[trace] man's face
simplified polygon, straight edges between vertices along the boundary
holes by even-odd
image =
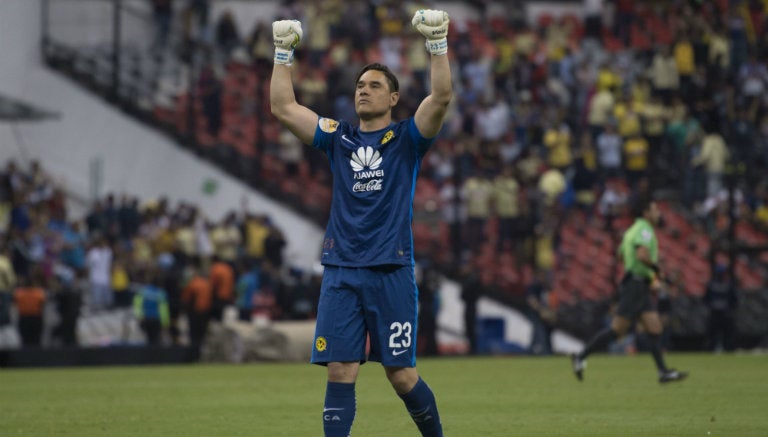
[[[656,202],[651,202],[647,210],[646,215],[647,219],[651,224],[655,226],[659,224],[661,219],[661,211]]]
[[[396,104],[399,98],[399,92],[391,92],[389,84],[386,77],[383,72],[376,70],[368,70],[361,76],[356,85],[355,100],[355,108],[358,115],[362,120],[370,119],[378,117],[390,112],[391,108]]]

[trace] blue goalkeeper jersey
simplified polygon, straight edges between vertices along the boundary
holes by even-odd
[[[321,264],[349,267],[361,267],[391,264],[400,265],[414,265],[412,229],[413,203],[417,175],[423,157],[433,140],[421,137],[412,117],[374,132],[361,132],[359,128],[344,121],[320,118],[315,134],[313,146],[325,152],[328,157],[333,177],[331,210],[322,249]]]

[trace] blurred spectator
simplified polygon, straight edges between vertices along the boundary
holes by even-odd
[[[293,284],[287,283],[283,293],[277,297],[278,303],[285,311],[284,316],[289,319],[298,320],[305,320],[315,318],[317,310],[316,306],[319,299],[320,287],[323,276],[313,269],[313,270],[306,274],[298,270],[293,270],[293,274],[298,276],[298,280]]]
[[[183,27],[182,31],[183,39],[188,40],[195,38],[206,38],[210,9],[210,0],[187,0],[187,5],[183,13]]]
[[[284,173],[290,177],[295,177],[299,175],[299,168],[304,159],[304,146],[288,129],[282,128],[278,139],[279,141],[279,156],[284,166]]]
[[[468,63],[462,65],[460,80],[468,86],[473,94],[477,95],[480,102],[486,102],[489,106],[493,106],[493,104],[499,102],[492,92],[489,86],[492,82],[492,60],[489,56],[485,56],[481,50],[473,50],[471,53],[471,58]],[[482,135],[482,131],[476,131],[475,134]]]
[[[735,347],[735,335],[734,314],[738,301],[735,284],[729,279],[726,266],[722,265],[716,265],[713,276],[707,285],[704,297],[704,302],[709,310],[709,314],[707,326],[707,347],[713,351],[733,351]]]
[[[596,136],[597,157],[601,174],[603,180],[619,177],[623,176],[622,166],[623,140],[616,130],[615,123],[612,120],[604,125],[604,130]]]
[[[344,7],[339,0],[320,0],[313,2],[309,2],[305,7],[306,16],[311,18],[308,23],[309,25],[306,29],[306,40],[309,51],[308,58],[310,69],[318,71],[322,70],[322,62],[325,53],[329,50],[331,43],[331,30],[340,20],[342,11]],[[303,98],[301,101],[307,103]]]
[[[104,212],[104,207],[101,200],[95,200],[93,206],[86,217],[85,221],[87,228],[88,236],[90,237],[98,233],[102,235],[106,235],[108,226]]]
[[[647,175],[650,148],[646,139],[637,132],[624,141],[624,161],[626,178],[631,187],[635,187],[639,180]]]
[[[521,232],[524,226],[522,215],[520,209],[520,186],[513,174],[513,168],[510,164],[503,167],[500,175],[496,176],[493,182],[493,208],[498,218],[498,232],[496,250],[499,253],[506,249],[508,244],[510,250],[521,256]]]
[[[207,332],[212,306],[213,290],[207,273],[200,264],[197,259],[191,268],[190,277],[183,289],[181,300],[184,306],[189,325],[189,343],[198,353],[203,343]]]
[[[10,259],[11,254],[9,248],[5,243],[0,246],[0,328],[11,323],[11,309],[13,298],[13,293],[16,286],[17,278]]]
[[[437,325],[436,321],[439,310],[440,302],[439,298],[440,278],[440,273],[428,264],[422,263],[419,269],[419,273],[417,277],[419,306],[418,304],[418,344],[421,345],[419,353],[425,356],[431,356],[438,355],[437,330]]]
[[[702,166],[706,173],[707,183],[707,196],[713,196],[717,194],[723,186],[722,180],[727,162],[729,157],[729,151],[722,136],[716,131],[710,128],[703,140],[701,150],[698,154],[692,158],[691,164],[695,167]]]
[[[59,317],[59,322],[52,332],[52,337],[59,339],[63,347],[73,347],[78,345],[77,329],[78,321],[81,312],[82,300],[82,283],[76,271],[70,267],[63,264],[58,264],[55,269],[54,296],[53,296]]]
[[[211,230],[211,239],[214,249],[214,256],[223,261],[228,263],[234,267],[235,263],[239,256],[239,251],[242,244],[242,235],[237,223],[237,217],[235,212],[231,211]]]
[[[89,306],[93,311],[105,310],[111,308],[113,304],[113,293],[111,287],[111,276],[113,257],[113,252],[105,237],[99,235],[95,238],[93,243],[86,253],[86,263],[88,271],[90,298]]]
[[[232,54],[233,50],[241,45],[241,39],[239,30],[233,14],[231,10],[226,9],[221,14],[215,28],[215,42],[228,59]]]
[[[755,140],[757,135],[756,126],[750,119],[749,110],[745,107],[735,109],[735,116],[728,133],[728,144],[734,163],[745,162],[752,160],[756,149],[755,144]]]
[[[220,323],[223,319],[224,308],[234,303],[235,272],[232,266],[215,256],[210,268],[209,279],[213,295],[211,309],[211,319]]]
[[[768,87],[768,68],[764,62],[759,62],[756,53],[752,52],[749,56],[749,60],[738,69],[737,81],[740,85],[740,91],[744,98],[743,107],[747,108],[750,120],[755,120],[763,97]]]
[[[61,246],[59,259],[67,266],[73,269],[78,275],[84,272],[86,267],[86,238],[81,229],[81,222],[75,221],[71,223],[63,222],[60,230]]]
[[[247,213],[244,224],[245,246],[245,258],[251,263],[261,262],[265,255],[265,242],[270,232],[266,216]]]
[[[424,44],[423,39],[419,38],[418,33],[413,33],[407,42],[406,49],[407,64],[411,72],[413,79],[413,83],[418,84],[421,88],[421,92],[415,96],[408,96],[417,101],[421,101],[423,92],[426,90],[426,85],[428,78],[427,74],[429,62],[429,54],[424,48]]]
[[[404,6],[401,2],[393,0],[383,0],[374,5],[376,18],[379,32],[378,44],[382,63],[390,68],[396,74],[402,73],[401,53],[403,45],[400,35],[404,34],[403,29],[404,23],[409,22]]]
[[[619,134],[626,141],[629,137],[642,135],[641,120],[641,116],[639,112],[642,103],[635,100],[631,93],[627,92],[622,94],[615,104],[613,111],[613,115],[617,122],[617,129]]]
[[[256,68],[266,67],[272,60],[272,52],[273,48],[272,41],[271,23],[269,24],[263,21],[259,21],[254,24],[254,26],[246,41],[246,45],[248,49],[248,53],[253,57]]]
[[[564,173],[572,164],[572,136],[570,127],[565,122],[560,114],[555,114],[549,121],[544,133],[544,145],[548,148],[547,159],[547,164],[551,167],[556,168]]]
[[[213,224],[203,216],[197,208],[195,208],[191,219],[193,222],[193,227],[195,243],[195,253],[201,260],[204,266],[209,266],[214,254],[214,247],[211,238],[211,232],[213,228]]]
[[[659,163],[666,154],[667,146],[665,143],[665,127],[670,115],[669,108],[664,104],[659,96],[653,94],[648,102],[643,105],[640,111],[642,130],[645,138],[649,146],[649,153],[653,158],[653,162],[649,163],[652,171],[661,171],[665,168]]]
[[[214,68],[213,64],[209,61],[202,68],[198,80],[197,86],[203,108],[203,113],[205,117],[208,135],[217,139],[222,123],[222,85],[217,73]]]
[[[593,95],[589,102],[587,120],[594,140],[604,130],[605,126],[611,119],[613,110],[615,103],[615,98],[611,90],[606,88],[601,88]]]
[[[182,300],[183,290],[183,286],[182,281],[189,279],[187,273],[190,260],[180,251],[177,250],[172,253],[167,253],[159,254],[158,258],[158,262],[160,269],[160,282],[161,288],[165,290],[168,298],[169,314],[169,330],[172,344],[176,345],[180,344],[181,334],[179,325],[179,321],[182,313],[184,304]]]
[[[265,250],[264,254],[267,261],[279,271],[284,265],[284,259],[283,255],[284,249],[287,245],[285,238],[281,230],[277,227],[271,226],[268,234],[264,242]]]
[[[30,269],[34,264],[30,251],[30,245],[28,240],[31,238],[31,233],[12,228],[9,240],[10,254],[12,266],[14,271],[18,277],[25,277],[29,276]]]
[[[151,0],[152,4],[156,28],[156,31],[153,44],[153,49],[162,49],[166,46],[170,32],[173,9],[171,0]]]
[[[111,193],[106,196],[104,203],[104,208],[102,212],[102,216],[104,221],[104,231],[103,235],[106,237],[108,244],[112,245],[118,242],[119,234],[119,228],[120,226],[118,214],[118,206],[116,203],[114,194]]]
[[[326,79],[324,70],[320,69],[312,69],[297,84],[297,91],[300,95],[301,102],[306,102],[306,106],[318,113],[327,113],[330,109],[327,99],[329,85]],[[281,132],[280,142],[284,144],[289,142],[283,137]],[[283,127],[282,131],[286,131]]]
[[[549,301],[549,289],[545,273],[539,272],[534,279],[526,288],[526,297],[527,309],[526,313],[532,325],[532,332],[529,350],[531,354],[538,355],[549,355],[553,353],[551,339],[556,320],[556,313],[550,308]]]
[[[574,163],[572,170],[571,186],[575,196],[575,207],[584,213],[586,218],[591,219],[596,201],[596,195],[599,183],[595,152],[590,143],[590,137],[587,131],[582,137],[582,144],[580,149],[575,155]]]
[[[731,63],[730,54],[730,42],[723,26],[722,23],[716,23],[713,28],[708,29],[706,37],[709,41],[708,48],[708,63],[710,67],[715,73],[714,78],[719,79],[726,77],[728,73],[728,69]]]
[[[158,346],[162,344],[162,338],[163,330],[169,326],[170,320],[167,296],[165,291],[161,288],[158,281],[159,277],[156,270],[145,271],[141,281],[135,285],[136,289],[133,299],[133,309],[135,317],[139,320],[140,327],[145,334],[148,346]]]
[[[249,323],[252,319],[255,306],[255,298],[261,288],[261,271],[258,264],[256,263],[243,260],[238,269],[239,278],[236,286],[237,298],[236,303],[238,310],[238,319]]]
[[[442,185],[438,194],[441,213],[441,218],[448,226],[448,235],[449,247],[451,255],[451,264],[454,265],[460,261],[463,248],[462,235],[462,224],[466,218],[466,212],[461,197],[460,189],[458,190],[451,179],[447,179]]]
[[[632,26],[635,20],[635,9],[637,2],[630,0],[615,0],[615,17],[613,21],[613,35],[620,40],[625,46],[629,46],[631,41],[630,39]]]
[[[174,217],[170,228],[173,245],[184,253],[189,259],[198,259],[201,265],[207,268],[205,263],[207,260],[200,258],[196,243],[195,222],[195,218],[191,216],[186,215],[186,212],[182,211]]]
[[[557,236],[558,226],[557,217],[558,213],[555,205],[545,207],[541,221],[535,226],[534,261],[534,268],[541,273],[548,283],[551,283],[557,256]]]
[[[679,76],[676,62],[669,45],[664,44],[654,54],[648,75],[650,77],[654,92],[661,97],[662,101],[666,104],[670,103],[674,94],[679,88]]]
[[[475,175],[467,178],[462,188],[462,192],[461,196],[466,204],[467,220],[465,227],[465,234],[464,238],[465,246],[472,250],[476,250],[482,246],[486,241],[487,237],[486,230],[486,226],[491,214],[491,201],[493,193],[493,186],[489,179],[482,175]]]
[[[113,256],[113,261],[111,266],[110,285],[114,298],[114,306],[120,308],[129,307],[133,300],[133,294],[131,290],[131,280],[129,276],[127,254],[119,251]]]
[[[468,352],[475,355],[478,351],[477,324],[477,303],[482,294],[482,285],[478,276],[479,269],[485,266],[479,265],[464,264],[459,273],[459,279],[461,286],[461,298],[464,304],[464,310],[463,314],[464,322],[465,334],[469,347]]]
[[[566,191],[567,185],[566,180],[562,172],[555,168],[549,168],[542,173],[539,179],[538,185],[538,189],[541,196],[541,205],[546,208],[550,208],[556,205],[560,200],[562,194]]]
[[[681,96],[687,100],[691,100],[692,80],[695,69],[694,50],[689,36],[686,31],[682,31],[673,48],[675,62],[679,83]]]
[[[621,215],[623,210],[627,203],[627,197],[618,187],[618,179],[612,178],[607,180],[603,191],[598,203],[598,210],[604,221],[604,229],[611,232],[615,230],[614,224],[614,220]]]
[[[23,233],[27,231],[32,225],[32,221],[30,215],[30,205],[27,199],[27,192],[15,191],[13,195],[13,201],[10,213],[9,225],[11,230],[18,230]]]
[[[40,270],[35,270],[29,278],[20,278],[19,285],[14,292],[14,300],[18,314],[18,330],[21,337],[22,347],[40,347],[42,344],[42,340],[44,317],[44,306],[47,300],[46,290],[43,287],[43,278]]]
[[[492,97],[483,97],[481,100],[482,104],[474,114],[474,134],[483,141],[491,142],[500,141],[508,131],[511,114],[509,105],[499,94]]]
[[[604,9],[604,0],[586,0],[584,3],[585,25],[585,37],[587,38],[602,39],[602,17]]]
[[[138,199],[129,197],[128,195],[122,195],[121,198],[117,213],[117,218],[120,230],[119,235],[120,241],[124,244],[128,244],[138,231],[141,221],[138,204]]]

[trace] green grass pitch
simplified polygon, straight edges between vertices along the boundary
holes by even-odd
[[[590,358],[583,383],[574,380],[567,357],[503,357],[419,359],[419,370],[436,394],[446,437],[581,436],[768,436],[768,356],[747,354],[720,355],[698,354],[669,354],[667,360],[672,366],[692,372],[688,381],[659,386],[650,355],[622,356],[597,355]],[[0,436],[147,437],[237,437],[322,436],[321,414],[325,385],[325,369],[307,364],[262,363],[245,365],[208,365],[33,369],[0,369]],[[419,436],[418,431],[384,377],[383,369],[376,362],[363,365],[357,387],[358,410],[351,436],[370,437]]]

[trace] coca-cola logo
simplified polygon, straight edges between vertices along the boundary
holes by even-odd
[[[374,179],[367,182],[358,182],[353,185],[353,192],[361,192],[382,191],[382,185],[383,179]]]

